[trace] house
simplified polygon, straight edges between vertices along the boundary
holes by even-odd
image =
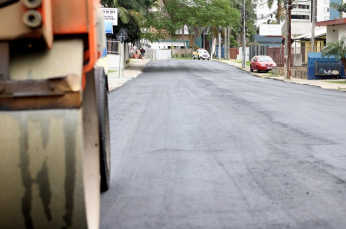
[[[327,43],[336,41],[340,40],[342,36],[346,36],[346,18],[339,18],[341,19],[336,19],[318,22],[317,21],[315,25],[318,27],[326,26],[326,41]]]
[[[282,43],[282,36],[269,36],[253,35],[251,39],[257,42],[258,42],[259,46],[264,46],[277,47],[281,47]]]
[[[301,53],[302,55],[302,62],[307,63],[308,53],[312,52],[311,43],[311,32],[304,34],[293,38],[294,42],[292,46],[294,53]],[[321,52],[326,42],[326,28],[324,25],[323,27],[319,27],[317,31],[315,31],[314,37],[315,39],[314,44],[316,53],[317,52]]]

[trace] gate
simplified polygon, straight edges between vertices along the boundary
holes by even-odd
[[[237,56],[239,52],[239,48],[230,48],[230,59],[237,59]]]
[[[267,55],[271,57],[277,65],[279,67],[284,67],[284,48],[280,47],[269,47],[267,50]]]

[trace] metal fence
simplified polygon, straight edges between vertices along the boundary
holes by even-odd
[[[116,40],[107,40],[107,54],[119,54],[120,52],[120,42]]]
[[[250,61],[254,56],[259,55],[267,55],[271,57],[276,63],[278,67],[283,67],[284,65],[284,58],[285,48],[283,47],[279,47],[259,46],[250,46],[249,55]],[[301,54],[301,61],[304,65],[307,63],[308,53],[312,51],[311,47],[292,47],[291,50],[291,55],[296,54]],[[317,52],[321,52],[323,49],[323,47],[318,47],[313,51]],[[293,58],[291,58],[291,61],[293,61]]]
[[[238,54],[239,54],[239,48],[230,48],[230,58],[232,59],[236,59]]]

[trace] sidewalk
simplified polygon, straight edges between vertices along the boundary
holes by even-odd
[[[344,82],[345,80],[346,79],[342,79],[336,80],[337,79],[319,80],[309,80],[294,78],[289,79],[291,80],[285,80],[283,76],[275,76],[270,73],[264,73],[250,72],[250,67],[245,65],[245,69],[242,68],[242,64],[236,62],[232,60],[221,60],[220,62],[236,67],[241,70],[245,71],[255,76],[263,78],[267,78],[277,80],[293,83],[305,85],[317,86],[322,88],[325,89],[329,89],[342,91],[346,91],[346,84],[332,83],[326,81],[331,81],[335,82],[339,81]]]
[[[137,77],[140,73],[141,74],[144,68],[150,61],[151,60],[144,59],[146,60],[138,59],[130,59],[130,62],[127,67],[120,72],[120,78],[119,75],[119,71],[112,71],[108,73],[108,81],[109,91],[111,92],[125,84],[128,81],[132,79]]]

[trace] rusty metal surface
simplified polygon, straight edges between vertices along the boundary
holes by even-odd
[[[0,139],[0,149],[2,160],[0,160],[0,178],[1,182],[0,197],[0,228],[10,229],[27,228],[92,228],[87,226],[85,207],[83,157],[83,120],[82,109],[59,109],[55,110],[24,111],[18,112],[0,112],[0,124],[1,128]]]
[[[52,49],[33,52],[12,54],[10,60],[10,80],[31,80],[53,78],[57,76],[72,75],[80,76],[78,81],[80,86],[82,79],[83,57],[83,40],[74,39],[72,40],[58,40],[54,42]]]
[[[3,7],[4,7],[15,2],[20,1],[18,0],[0,0],[0,8]]]
[[[34,10],[34,11],[43,16],[42,25],[36,28],[32,28],[28,26],[24,23],[23,17],[27,11],[22,2],[20,1],[0,9],[0,40],[7,41],[23,38],[37,39],[41,39],[45,41],[46,45],[50,48],[52,46],[53,38],[53,26],[52,15],[51,0],[43,0],[41,6]]]
[[[24,97],[45,96],[57,96],[62,95],[67,92],[77,92],[79,87],[73,88],[74,80],[80,77],[73,75],[68,75],[70,76],[52,78],[45,80],[23,80],[25,81],[17,80],[19,81],[10,80],[0,81],[0,97]]]
[[[10,80],[0,81],[0,110],[21,110],[43,109],[66,108],[79,108],[81,105],[81,93],[75,85],[76,82],[80,77],[73,75],[68,75],[70,76],[52,78],[45,80],[32,80],[18,81]]]
[[[0,40],[11,40],[19,38],[25,35],[28,37],[35,38],[39,38],[40,36],[40,29],[37,29],[33,30],[26,26],[23,21],[22,16],[23,16],[25,12],[25,8],[23,6],[21,2],[17,2],[6,7],[0,9]]]
[[[88,29],[88,23],[87,4],[87,0],[60,0],[52,2],[52,8],[54,9],[53,14],[53,28],[54,34],[60,35],[65,34],[83,34],[87,33]]]
[[[81,94],[78,92],[70,92],[60,96],[38,97],[0,97],[0,111],[15,111],[28,110],[49,109],[65,109],[80,108],[82,103]]]
[[[9,43],[5,42],[0,42],[0,81],[3,80],[9,79]]]

